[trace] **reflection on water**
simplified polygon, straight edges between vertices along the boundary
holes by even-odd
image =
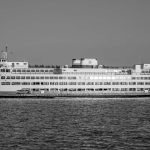
[[[81,99],[64,99],[36,99],[32,100],[18,99],[0,99],[0,149],[5,150],[5,149],[16,150],[73,150],[135,150],[150,150],[150,99]]]

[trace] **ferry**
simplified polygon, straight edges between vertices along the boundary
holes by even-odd
[[[130,67],[118,67],[106,66],[98,63],[98,60],[94,58],[90,58],[72,59],[72,64],[63,66],[37,65],[32,66],[27,62],[22,61],[22,62],[17,61],[15,62],[8,61],[7,54],[8,54],[7,48],[1,52],[0,63],[0,97],[46,97],[50,98],[55,97],[150,97],[150,64],[137,64]]]

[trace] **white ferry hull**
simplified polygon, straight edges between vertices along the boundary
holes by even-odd
[[[113,93],[115,92],[111,93],[112,92],[99,93],[89,92],[91,93],[82,92],[78,93],[80,92],[71,93],[73,92],[68,93],[70,92],[56,92],[42,93],[44,94],[40,93],[23,94],[18,94],[17,92],[7,91],[3,92],[0,92],[0,98],[48,98],[63,97],[67,97],[74,98],[72,97],[88,98],[86,97],[93,98],[130,98],[135,97],[133,98],[140,97],[150,97],[150,93],[134,93],[136,92],[132,93],[131,92],[129,93]]]
[[[74,59],[72,66],[68,67],[69,66],[59,67],[46,67],[42,66],[38,67],[37,66],[31,67],[28,66],[28,62],[7,62],[7,56],[6,52],[2,55],[6,57],[0,58],[0,97],[137,97],[146,96],[146,97],[150,95],[150,64],[135,65],[134,67],[106,67],[102,65],[98,65],[97,59],[84,59],[78,60]],[[29,90],[28,94],[22,92],[28,92],[25,90]]]

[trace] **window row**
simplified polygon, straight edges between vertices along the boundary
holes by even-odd
[[[52,73],[53,71],[53,69],[49,70],[51,69],[45,69],[47,70],[43,69],[13,69],[12,72],[14,73],[18,72],[16,73],[41,73],[39,72],[44,73],[50,73],[48,72]]]
[[[150,80],[150,77],[132,77],[132,80]]]
[[[113,83],[109,82],[1,82],[1,85],[150,85],[150,82],[136,82],[138,83],[134,82],[111,82]]]
[[[148,73],[149,75],[150,71],[150,70],[144,70],[141,72],[145,74]]]
[[[125,72],[123,73],[121,73],[113,71],[108,71],[106,70],[102,72],[85,72],[81,71],[83,72],[79,72],[76,70],[71,70],[70,72],[64,69],[59,68],[61,69],[59,70],[62,70],[64,74],[70,74],[85,75],[109,75],[107,74],[112,75],[116,75],[114,74],[119,75],[125,75],[129,74]],[[15,73],[54,73],[54,71],[58,70],[56,69],[57,70],[53,69],[13,69],[12,72]],[[0,69],[0,72],[10,72],[10,69]]]
[[[58,79],[72,79],[70,80],[75,79],[77,78],[73,76],[70,77],[60,76],[58,76],[60,77],[56,76],[1,76],[1,79],[55,79],[53,80]]]
[[[53,73],[54,71],[54,69],[13,69],[12,72],[15,73]],[[72,72],[67,72],[66,70],[62,70],[65,71],[62,73],[67,74],[81,74],[82,76],[82,74],[97,75],[101,75],[114,74],[118,74],[120,73],[110,72],[78,72],[73,70]],[[6,72],[5,68],[3,71],[0,72]]]
[[[10,69],[0,69],[1,72],[10,72]]]
[[[130,76],[67,76],[69,77],[65,76],[1,76],[1,79],[76,79],[91,80],[130,80],[131,78]],[[150,80],[150,77],[132,77],[132,81],[133,80]]]
[[[67,72],[63,72],[63,74],[68,74],[66,75],[70,74],[83,75],[128,75],[128,73],[124,73],[114,72],[77,72],[71,71],[73,72],[69,72],[65,71]]]
[[[136,92],[150,91],[150,88],[49,88],[51,89],[45,88],[46,89],[42,88],[43,89],[38,88],[34,88],[30,90],[33,91],[37,91],[37,92],[42,90],[43,92],[43,90],[46,91],[60,91],[58,92],[65,91],[70,91],[68,92],[73,91],[86,91],[91,92],[89,91],[101,92],[99,91],[104,92],[112,92],[110,91],[117,92],[133,92],[138,91]]]

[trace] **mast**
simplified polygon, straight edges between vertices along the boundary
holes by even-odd
[[[2,50],[1,55],[1,59],[0,57],[1,62],[6,62],[8,58],[7,59],[8,47],[6,45],[5,50]]]
[[[8,52],[8,46],[6,44],[5,48],[5,52]]]

